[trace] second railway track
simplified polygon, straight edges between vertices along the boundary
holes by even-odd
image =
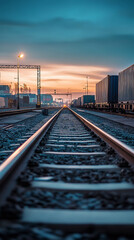
[[[134,173],[129,163],[133,164],[134,160],[134,151],[96,127],[74,112],[66,108],[60,111],[29,139],[1,165],[1,218],[3,219],[1,227],[0,235],[2,239],[18,239],[64,239],[68,240],[75,239],[96,239],[100,240],[113,239],[133,239],[134,235]]]

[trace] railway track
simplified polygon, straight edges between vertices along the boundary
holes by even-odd
[[[73,111],[65,108],[61,110],[57,113],[22,145],[1,165],[1,183],[0,187],[1,199],[1,219],[2,217],[1,238],[4,239],[6,235],[10,239],[21,239],[19,234],[26,239],[110,239],[133,239],[134,235],[134,178],[133,169],[130,165],[134,165],[134,152],[133,150],[100,129]]]

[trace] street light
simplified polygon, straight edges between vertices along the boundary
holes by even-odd
[[[17,108],[18,110],[20,108],[19,103],[19,69],[20,67],[19,60],[24,57],[24,54],[22,53],[20,53],[17,58],[17,78],[18,82],[17,80],[18,88],[18,95]]]

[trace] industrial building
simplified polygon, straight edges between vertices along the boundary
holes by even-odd
[[[45,105],[49,105],[53,103],[53,98],[51,94],[41,94],[41,103]]]
[[[10,92],[10,87],[7,85],[0,85],[0,108],[8,108],[9,104],[9,99],[13,97],[12,96]]]
[[[10,87],[7,85],[0,85],[0,94],[9,94],[10,92]]]

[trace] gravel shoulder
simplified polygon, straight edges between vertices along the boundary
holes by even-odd
[[[110,134],[131,147],[134,148],[134,127],[131,127],[123,124],[119,122],[119,123],[116,122],[112,120],[112,118],[111,114],[107,114],[109,117],[109,119],[107,119],[101,116],[97,115],[93,115],[92,112],[92,111],[85,110],[73,109],[75,111],[80,115],[82,116],[94,124],[98,127]],[[130,120],[134,122],[134,119]],[[126,117],[126,122],[128,121]],[[119,117],[121,116],[116,116]]]
[[[12,128],[6,129],[1,128],[0,131],[0,164],[15,150],[23,143],[35,132],[45,123],[59,110],[52,109],[54,110],[49,110],[49,115],[47,116],[42,115],[41,113],[37,114],[38,113],[31,114],[31,113],[22,117],[18,116],[17,117],[18,122],[15,123]]]

